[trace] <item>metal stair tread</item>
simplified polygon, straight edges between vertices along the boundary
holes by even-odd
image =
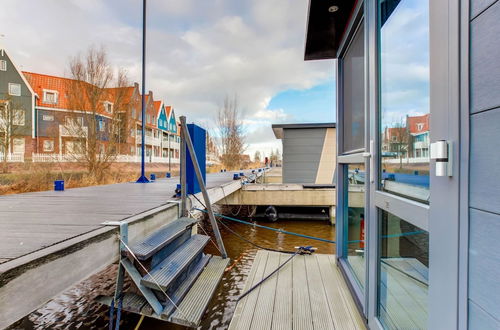
[[[139,260],[145,260],[151,257],[159,250],[167,245],[182,234],[186,229],[196,223],[196,219],[183,217],[185,218],[180,218],[164,226],[140,241],[135,243],[131,248],[131,249]]]
[[[155,290],[159,290],[158,286],[163,290],[167,290],[169,286],[190,264],[195,257],[202,252],[204,247],[208,243],[209,237],[204,235],[194,235],[160,263],[145,276],[141,279],[141,284]]]
[[[186,295],[178,305],[178,309],[175,310],[169,318],[170,322],[190,327],[198,327],[207,307],[213,296],[216,290],[230,259],[228,258],[224,259],[217,256],[213,256],[205,268]]]

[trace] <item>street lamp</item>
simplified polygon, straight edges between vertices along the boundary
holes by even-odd
[[[145,175],[145,61],[146,51],[145,53],[146,47],[146,0],[143,0],[143,24],[142,57],[142,118],[142,126],[141,135],[142,139],[141,150],[141,176],[137,179],[136,183],[148,183],[149,181]]]

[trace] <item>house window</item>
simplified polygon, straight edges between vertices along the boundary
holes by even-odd
[[[74,117],[66,116],[65,118],[65,122],[66,126],[83,126],[83,117]]]
[[[43,143],[43,151],[46,152],[53,152],[54,150],[54,141],[52,140],[45,140]]]
[[[3,71],[7,71],[7,64],[6,60],[0,60],[0,70]]]
[[[57,104],[58,100],[58,93],[57,91],[45,90],[43,92],[43,103],[52,104]]]
[[[25,139],[23,138],[14,138],[13,141],[13,153],[24,153],[25,151]]]
[[[104,102],[104,108],[107,113],[112,113],[113,109],[113,103],[109,102]]]
[[[130,136],[133,137],[135,136],[135,132],[134,129],[131,129],[130,132]]]
[[[423,123],[417,123],[417,130],[420,131],[423,129]]]
[[[135,109],[132,109],[131,117],[135,119],[136,115],[136,113]]]
[[[13,115],[13,125],[24,126],[25,124],[25,111],[23,110],[14,110]]]
[[[54,121],[54,116],[52,115],[43,115],[42,118],[44,121]]]
[[[104,120],[100,120],[99,123],[99,129],[101,132],[105,131],[105,124],[106,124]]]
[[[9,95],[14,96],[21,96],[21,85],[16,83],[9,83],[8,86]]]

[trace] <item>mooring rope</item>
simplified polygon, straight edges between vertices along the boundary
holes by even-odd
[[[227,216],[218,213],[214,213],[216,216],[229,220],[249,225],[282,233],[296,236],[310,239],[334,244],[336,243],[335,241],[316,237],[297,233],[284,230],[256,224],[242,220]],[[202,212],[207,213],[207,211],[199,208],[193,208],[195,209]]]
[[[248,290],[237,299],[238,302],[246,296],[263,283],[273,275],[276,273],[298,254],[312,254],[315,250],[313,247],[309,246],[300,246],[302,247],[297,247],[297,251],[296,251],[282,264],[268,275]]]

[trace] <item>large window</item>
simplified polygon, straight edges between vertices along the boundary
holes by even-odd
[[[345,222],[344,226],[346,234],[345,241],[347,241],[345,254],[357,281],[362,289],[365,285],[365,271],[366,267],[365,256],[365,228],[367,227],[365,223],[365,170],[363,164],[351,164],[343,167],[348,172],[343,174],[346,181],[345,186],[347,189],[347,208],[345,212]]]
[[[343,143],[341,152],[344,153],[364,148],[365,111],[364,100],[364,24],[360,24],[352,41],[342,61],[342,70],[343,88],[342,92],[343,98],[343,123],[342,127],[343,133]]]
[[[389,329],[427,329],[428,262],[429,258],[429,237],[427,232],[385,211],[381,211],[381,226],[379,277],[379,318],[385,327]]]
[[[429,3],[425,0],[380,0],[380,110],[381,170],[381,186],[383,190],[423,202],[429,202],[429,131],[430,125],[429,102]]]

